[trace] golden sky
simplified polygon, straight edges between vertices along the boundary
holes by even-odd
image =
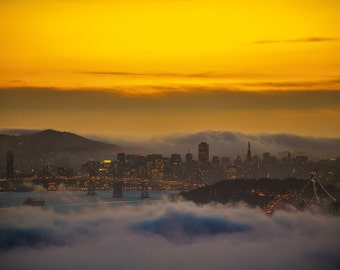
[[[340,136],[340,99],[337,104],[329,95],[337,97],[340,85],[340,1],[336,0],[202,0],[131,0],[117,1],[101,0],[97,1],[83,0],[1,0],[0,5],[0,88],[2,99],[0,128],[53,128],[84,133],[96,133],[95,129],[106,134],[131,135],[151,135],[175,132],[188,132],[211,129],[230,129],[248,132],[285,132],[316,136]],[[101,106],[106,99],[118,100],[127,105],[120,109]],[[39,89],[43,95],[30,103],[19,88],[35,95],[34,89]],[[281,91],[288,91],[291,99],[285,96],[286,106],[275,100],[283,97]],[[80,100],[82,94],[83,99],[93,98],[88,110]],[[203,102],[215,102],[219,98],[223,98],[224,106],[215,106]],[[296,92],[301,105],[289,106],[290,101],[296,98]],[[269,96],[272,104],[280,103],[278,107],[268,106],[263,103]],[[237,94],[238,97],[232,105],[227,99]],[[76,91],[78,100],[68,100]],[[155,110],[167,100],[168,105]],[[61,107],[49,106],[56,101]],[[62,90],[63,94],[57,95],[51,94]],[[252,103],[248,108],[241,103]],[[53,95],[56,99],[49,98],[45,94]],[[45,105],[36,107],[35,103]],[[256,98],[250,93],[256,92]]]

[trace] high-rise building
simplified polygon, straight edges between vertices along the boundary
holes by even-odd
[[[180,154],[172,154],[170,158],[170,164],[172,165],[176,164],[180,164],[182,163],[182,159]]]
[[[212,164],[215,165],[220,165],[220,158],[217,156],[213,156],[212,160]]]
[[[230,157],[222,157],[222,164],[224,167],[228,167],[231,166],[231,161]]]
[[[6,177],[9,178],[13,178],[14,176],[14,155],[12,151],[8,151],[6,155],[7,162],[6,167]]]
[[[209,163],[209,145],[205,142],[201,142],[198,146],[198,156],[199,162],[201,165],[205,165]]]
[[[118,153],[117,156],[117,163],[120,165],[125,165],[126,163],[126,157],[125,153]]]
[[[112,161],[110,160],[103,160],[100,165],[99,171],[102,173],[106,174],[110,174],[112,171]]]
[[[141,155],[132,154],[128,154],[127,157],[127,163],[130,169],[136,169],[140,168],[140,167],[145,165],[146,161],[146,160],[145,156]]]
[[[185,157],[185,161],[187,165],[189,165],[193,163],[193,157],[192,152],[191,154],[190,152],[186,154]]]
[[[263,153],[262,161],[265,163],[269,162],[270,157],[270,153],[268,152],[264,152],[266,153]]]
[[[162,159],[162,154],[149,154],[148,156],[147,154],[146,161],[149,162],[153,162],[158,159]]]
[[[246,161],[248,166],[250,166],[252,163],[252,157],[250,145],[250,143],[248,140],[248,145],[247,156]]]

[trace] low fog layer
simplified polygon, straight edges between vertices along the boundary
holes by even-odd
[[[174,153],[178,153],[184,155],[190,151],[197,159],[197,147],[200,142],[208,142],[211,155],[234,157],[240,154],[243,159],[247,152],[247,142],[251,142],[252,153],[261,156],[265,152],[269,152],[273,155],[289,151],[293,155],[307,155],[311,158],[316,159],[330,158],[339,156],[340,142],[340,138],[328,138],[308,137],[289,134],[248,134],[239,132],[227,131],[204,131],[200,132],[187,134],[177,134],[169,136],[158,137],[150,139],[139,140],[133,137],[122,140],[122,138],[115,138],[110,140],[116,144],[125,147],[131,152],[150,153],[160,153],[170,155]]]
[[[339,269],[340,265],[340,218],[315,211],[300,212],[293,209],[278,211],[272,216],[267,216],[257,209],[250,209],[243,205],[234,206],[208,205],[200,208],[189,202],[171,203],[165,200],[160,202],[116,207],[109,207],[101,204],[96,208],[84,208],[80,211],[65,213],[60,213],[40,208],[24,207],[13,210],[2,210],[0,224],[0,260],[2,269],[210,269]]]
[[[251,142],[252,153],[261,157],[264,152],[269,152],[273,155],[281,155],[289,152],[293,155],[306,155],[313,159],[320,159],[338,157],[340,154],[340,138],[310,137],[284,133],[272,134],[250,134],[234,131],[229,131],[221,130],[219,131],[204,131],[193,133],[171,134],[164,136],[141,138],[137,136],[139,135],[127,137],[120,136],[114,137],[101,134],[77,134],[99,142],[104,142],[116,145],[113,155],[106,153],[106,158],[110,158],[119,152],[124,152],[130,154],[150,154],[154,153],[161,154],[168,156],[175,153],[181,154],[183,159],[185,154],[190,151],[197,160],[197,147],[200,142],[208,142],[210,150],[210,155],[225,156],[233,158],[239,155],[244,158],[247,152],[247,142]],[[39,130],[11,129],[0,129],[0,134],[15,135],[25,135],[37,133]]]

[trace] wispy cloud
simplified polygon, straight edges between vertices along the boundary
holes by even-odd
[[[275,81],[271,82],[267,81],[255,82],[247,82],[239,84],[238,85],[254,87],[262,87],[269,88],[267,87],[278,88],[283,88],[290,89],[292,88],[299,89],[303,88],[308,89],[314,89],[319,87],[324,88],[330,86],[337,86],[340,90],[340,79],[334,79],[330,80],[308,81],[290,81],[292,82],[284,81]]]
[[[195,73],[183,73],[161,72],[150,72],[140,73],[136,72],[114,71],[77,71],[77,73],[85,74],[90,75],[115,76],[125,76],[148,77],[168,77],[191,78],[231,78],[260,77],[267,76],[269,75],[257,72],[249,72],[229,73],[210,71]]]
[[[308,43],[327,42],[336,42],[340,40],[340,38],[330,37],[307,37],[303,38],[294,39],[276,40],[270,39],[260,40],[256,41],[251,44],[263,44],[282,43]]]

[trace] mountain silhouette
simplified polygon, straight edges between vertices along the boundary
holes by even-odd
[[[96,141],[68,132],[62,132],[49,129],[33,133],[15,136],[11,135],[0,135],[0,142],[1,168],[6,168],[6,155],[7,151],[12,151],[14,154],[14,164],[21,169],[25,170],[29,170],[33,168],[38,168],[45,164],[60,166],[72,167],[76,169],[80,168],[82,163],[90,159],[100,160],[107,159],[113,159],[120,148],[113,144],[109,144]]]

